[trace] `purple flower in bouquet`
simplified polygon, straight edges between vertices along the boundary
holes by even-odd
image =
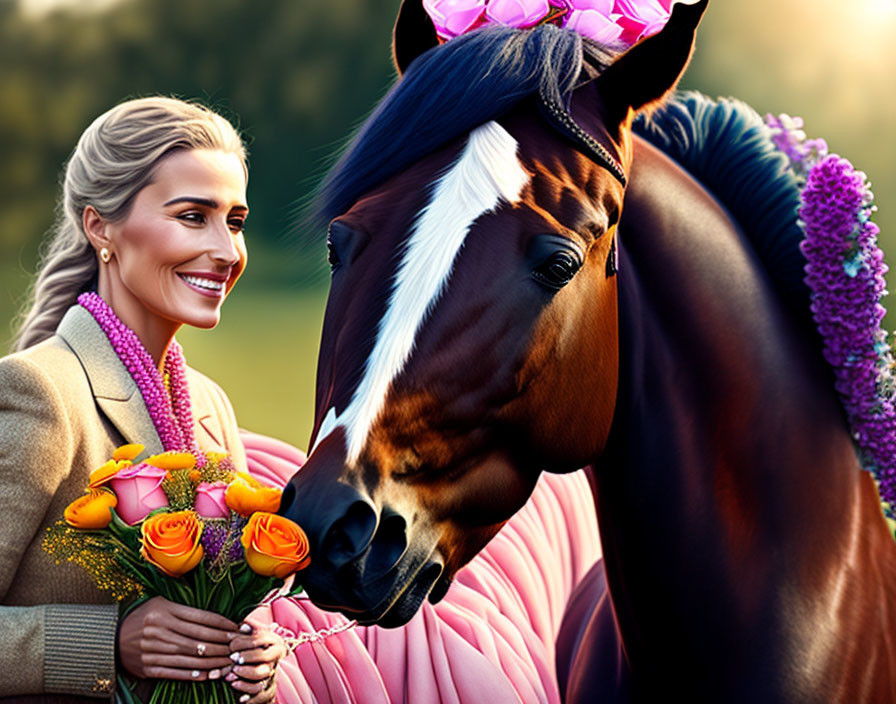
[[[243,550],[239,539],[247,520],[239,515],[233,515],[230,520],[205,520],[203,533],[200,541],[205,551],[205,556],[210,564],[217,563],[223,568],[230,564],[243,560]]]
[[[203,547],[206,559],[210,562],[214,562],[218,557],[228,537],[229,531],[227,524],[222,521],[206,521],[200,541]]]

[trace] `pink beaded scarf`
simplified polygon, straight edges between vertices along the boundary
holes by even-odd
[[[180,345],[173,339],[166,355],[163,376],[135,333],[120,321],[108,304],[96,292],[88,292],[78,296],[78,303],[92,315],[108,338],[111,345],[137,385],[165,451],[188,451],[202,457],[195,440],[190,397],[185,372],[185,363]]]

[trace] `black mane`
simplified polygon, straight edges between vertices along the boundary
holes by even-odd
[[[568,31],[549,24],[528,30],[522,30],[501,26],[487,27],[459,37],[418,57],[394,86],[362,127],[323,184],[318,201],[318,213],[327,221],[348,210],[359,197],[428,154],[486,122],[500,117],[525,98],[539,93],[565,104],[582,71],[586,53],[590,64],[600,67],[610,64],[615,53]]]
[[[729,98],[713,100],[697,92],[678,93],[649,118],[641,118],[635,124],[635,131],[678,162],[707,188],[729,211],[745,233],[783,303],[800,322],[811,325],[809,288],[804,282],[805,259],[800,249],[803,233],[797,222],[800,202],[800,183],[790,168],[789,159],[772,143],[770,131],[756,111],[741,101]]]

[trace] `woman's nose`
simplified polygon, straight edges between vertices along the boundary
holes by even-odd
[[[214,243],[211,249],[210,254],[211,258],[218,264],[226,266],[233,266],[239,262],[240,258],[240,253],[236,241],[236,237],[226,223],[222,226],[216,227],[214,234]]]

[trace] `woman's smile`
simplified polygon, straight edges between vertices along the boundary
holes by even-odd
[[[123,220],[104,224],[104,232],[112,257],[101,269],[98,292],[116,311],[121,320],[135,331],[154,356],[161,355],[177,328],[184,324],[202,328],[212,328],[219,322],[222,303],[245,268],[247,256],[243,230],[248,211],[246,203],[246,175],[239,155],[219,150],[191,149],[172,152],[160,162],[150,183],[137,193],[129,212]]]
[[[201,273],[195,273],[177,272],[177,275],[186,283],[188,287],[200,294],[215,299],[223,299],[225,294],[225,282],[229,279],[229,274]]]

